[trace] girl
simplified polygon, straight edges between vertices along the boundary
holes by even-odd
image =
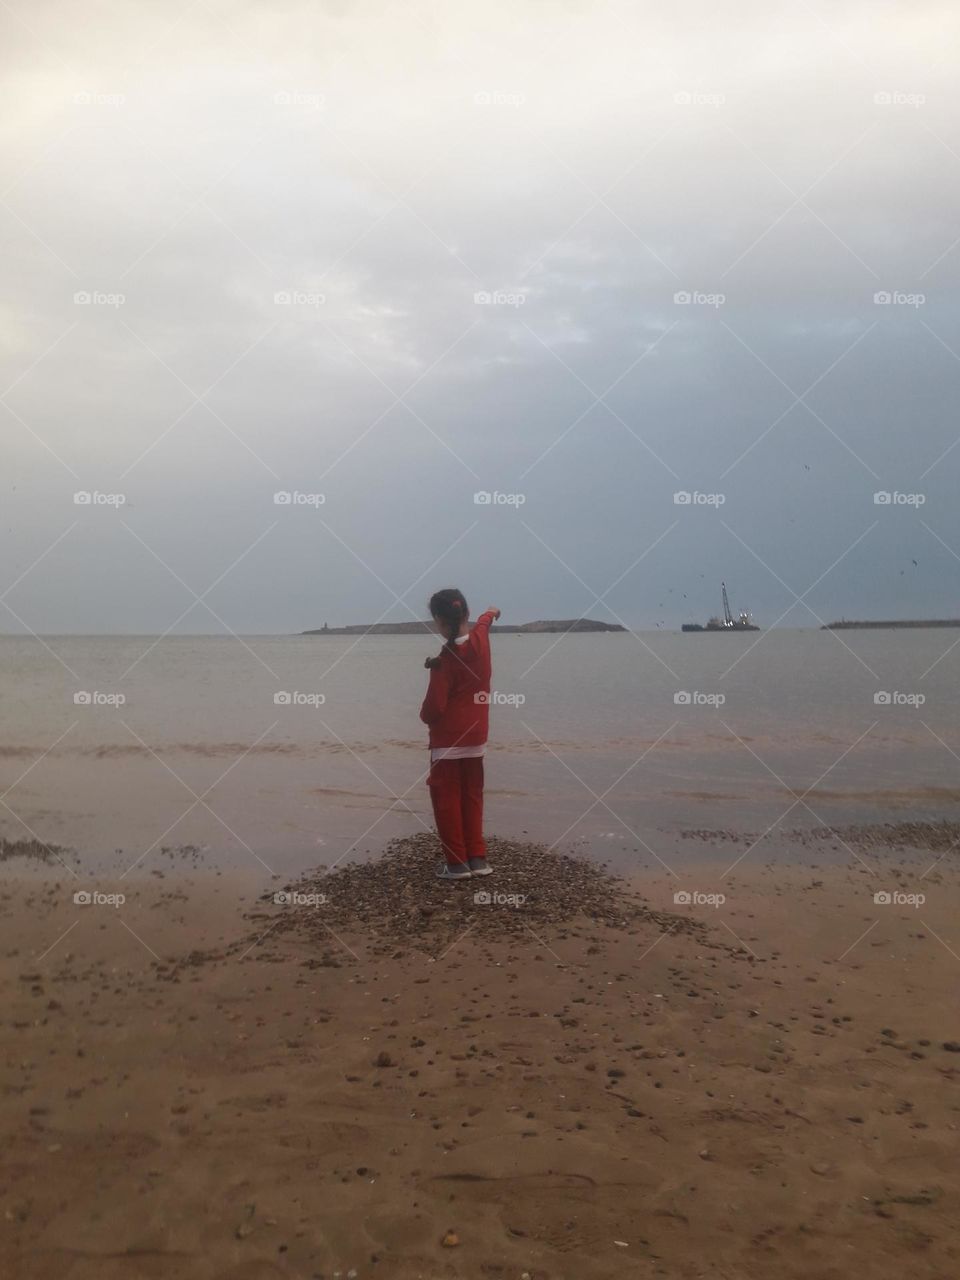
[[[443,589],[433,594],[428,605],[436,630],[447,638],[439,657],[428,658],[424,664],[430,671],[429,686],[419,716],[428,727],[431,765],[428,781],[436,824],[447,862],[436,872],[440,879],[462,880],[490,874],[482,831],[483,787],[483,759],[488,732],[491,667],[489,628],[501,610],[488,607],[472,628],[468,625],[469,611],[464,595],[457,589]]]

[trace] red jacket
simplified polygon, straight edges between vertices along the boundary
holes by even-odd
[[[439,665],[431,669],[428,690],[420,711],[420,719],[429,726],[429,747],[477,746],[487,742],[488,730],[491,665],[489,628],[494,618],[493,612],[484,612],[477,620],[464,643],[444,646],[441,652]]]

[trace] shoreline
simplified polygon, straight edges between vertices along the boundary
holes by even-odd
[[[894,805],[870,822],[813,822],[804,827],[771,828],[761,821],[746,831],[730,826],[675,827],[637,825],[630,829],[611,821],[615,829],[586,836],[570,835],[555,845],[556,852],[583,861],[627,882],[667,871],[682,876],[697,870],[714,877],[745,862],[752,866],[826,868],[854,865],[866,850],[879,852],[881,866],[895,858],[935,856],[960,846],[960,819],[943,812],[937,817],[916,818]],[[148,877],[176,880],[186,875],[204,875],[229,882],[277,887],[318,869],[355,865],[375,865],[394,841],[421,839],[430,816],[424,811],[387,811],[394,821],[383,821],[359,840],[319,841],[311,848],[298,846],[296,855],[280,860],[271,851],[269,864],[250,848],[171,843],[151,848],[114,848],[110,855],[58,842],[69,839],[69,831],[46,844],[34,838],[0,837],[0,879],[75,882],[75,886],[95,881],[120,889],[131,875],[134,884]],[[532,843],[554,846],[523,828],[523,836]],[[932,796],[943,804],[944,796]]]

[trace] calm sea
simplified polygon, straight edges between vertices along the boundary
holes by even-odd
[[[764,831],[807,791],[775,831],[828,823],[956,816],[960,802],[959,632],[950,630],[824,632],[784,629],[762,634],[624,634],[495,636],[491,741],[487,760],[488,830],[584,848],[591,854],[650,847],[687,828]],[[424,731],[417,714],[426,679],[422,659],[437,646],[419,637],[225,637],[96,637],[0,638],[0,791],[0,835],[37,838],[77,849],[82,859],[148,871],[168,867],[191,845],[201,859],[281,872],[377,850],[392,834],[422,831],[429,822]]]

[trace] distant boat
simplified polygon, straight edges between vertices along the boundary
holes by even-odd
[[[725,631],[760,631],[759,627],[753,623],[748,612],[741,612],[735,620],[730,609],[725,583],[721,583],[722,590],[723,620],[715,616],[709,619],[705,625],[694,623],[683,624],[681,628],[682,632]]]

